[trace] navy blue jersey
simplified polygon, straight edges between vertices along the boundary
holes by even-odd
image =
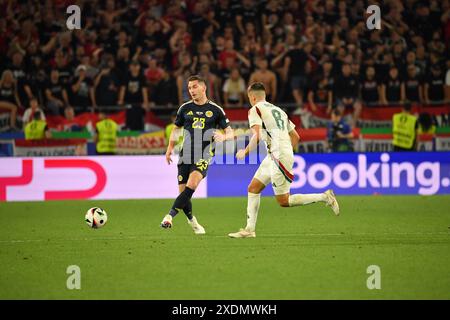
[[[180,152],[180,163],[184,163],[188,164],[195,163],[201,159],[207,160],[211,159],[214,154],[213,137],[214,130],[219,128],[224,129],[229,126],[229,121],[223,109],[218,105],[208,100],[204,105],[197,105],[192,100],[181,105],[177,113],[175,124],[176,126],[184,129],[184,138],[182,150]]]

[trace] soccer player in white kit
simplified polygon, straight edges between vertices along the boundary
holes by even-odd
[[[268,153],[256,172],[248,188],[247,223],[246,227],[235,233],[230,233],[228,237],[237,238],[256,237],[255,229],[260,203],[260,194],[268,184],[272,183],[273,188],[276,199],[281,207],[291,207],[309,204],[317,202],[323,202],[332,209],[335,215],[339,215],[339,206],[335,196],[331,189],[323,193],[307,194],[290,194],[290,188],[293,178],[292,170],[294,161],[293,146],[298,144],[299,136],[295,129],[295,125],[289,120],[287,114],[280,108],[266,101],[265,87],[262,83],[257,82],[249,86],[247,93],[252,107],[249,111],[248,120],[253,134],[247,147],[238,151],[236,155],[237,159],[243,159],[253,150],[257,147],[260,139],[265,141]]]

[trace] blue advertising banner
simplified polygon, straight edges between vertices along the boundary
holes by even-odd
[[[331,188],[338,194],[344,195],[393,194],[416,194],[421,195],[450,194],[450,152],[416,152],[386,153],[345,153],[323,154],[307,154],[295,155],[295,160],[293,172],[295,177],[291,187],[291,193],[310,193],[321,192]],[[258,167],[257,164],[237,164],[231,165],[215,164],[209,167],[207,193],[209,197],[220,196],[247,196],[247,187]],[[269,186],[264,190],[263,195],[273,195],[273,189]]]

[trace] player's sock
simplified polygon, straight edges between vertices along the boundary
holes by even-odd
[[[172,212],[175,211],[178,213],[179,210],[185,208],[185,207],[190,201],[195,190],[193,190],[187,187],[185,187],[184,191],[180,193],[176,199],[175,200],[171,210],[169,214],[173,215],[172,214]]]
[[[322,201],[326,201],[326,195],[323,193],[319,193],[321,194],[315,193],[317,194],[294,194],[289,196],[289,205],[290,207],[304,205],[308,204]]]
[[[249,191],[248,195],[247,216],[247,225],[245,229],[249,231],[254,232],[256,227],[257,217],[260,205],[260,194],[250,193]]]
[[[189,220],[192,220],[193,217],[192,212],[192,203],[190,199],[189,200],[189,201],[185,207],[184,206],[183,210],[186,216]]]
[[[170,208],[169,215],[173,217],[172,218],[176,216],[178,214],[178,210],[172,208],[171,210]]]

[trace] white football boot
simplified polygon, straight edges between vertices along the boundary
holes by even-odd
[[[199,224],[195,216],[193,216],[192,220],[187,219],[190,226],[191,226],[195,234],[199,235],[204,234],[206,233],[204,227]]]
[[[336,197],[333,191],[333,190],[330,189],[326,191],[325,194],[327,198],[326,203],[327,206],[330,206],[336,216],[338,216],[340,213],[339,205],[337,201]]]
[[[238,232],[234,233],[229,233],[228,236],[232,238],[255,238],[256,236],[256,235],[255,231],[250,231],[241,228]]]
[[[161,223],[161,227],[164,228],[171,228],[172,226],[172,216],[169,214],[167,214],[164,218]]]

